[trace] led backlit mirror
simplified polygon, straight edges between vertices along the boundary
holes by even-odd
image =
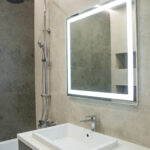
[[[67,19],[67,48],[68,84],[68,95],[81,96],[110,99],[116,99],[130,101],[135,101],[137,98],[137,81],[136,77],[137,65],[136,30],[136,0],[114,0],[102,5],[97,5],[90,9],[81,13],[74,15]]]

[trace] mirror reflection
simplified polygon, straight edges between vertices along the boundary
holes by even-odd
[[[105,8],[104,10],[94,14],[88,16],[81,19],[75,19],[81,15],[74,16],[75,20],[69,24],[70,34],[69,38],[70,46],[70,74],[67,75],[70,75],[70,90],[87,91],[107,93],[123,94],[130,95],[129,88],[133,93],[134,91],[132,100],[136,100],[136,54],[137,56],[136,47],[136,19],[135,15],[136,9],[135,1],[132,1],[132,7],[131,5],[132,15],[132,23],[129,23],[130,19],[129,4],[125,2],[117,5],[114,7]],[[98,5],[90,11],[100,9],[104,7]],[[130,30],[134,33],[128,33],[131,24],[132,26],[132,30]],[[133,37],[131,45],[129,38]],[[86,11],[80,16],[86,15]],[[134,68],[129,69],[130,65]],[[133,86],[130,89],[129,85]],[[129,81],[134,82],[130,84]],[[106,4],[107,6],[110,4]]]

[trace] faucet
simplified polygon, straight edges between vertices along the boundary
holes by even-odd
[[[83,123],[91,122],[91,130],[94,131],[95,131],[95,124],[96,116],[94,115],[90,115],[92,116],[87,116],[85,117],[89,119],[84,120],[79,121]]]

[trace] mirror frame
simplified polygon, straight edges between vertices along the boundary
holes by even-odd
[[[95,5],[97,6],[92,9],[89,9],[89,10],[79,14],[76,14],[67,19],[67,42],[67,93],[68,95],[77,96],[81,96],[97,98],[114,99],[129,101],[134,101],[134,73],[133,54],[133,36],[132,17],[132,0],[115,0],[102,5]],[[110,9],[117,6],[122,5],[122,4],[126,4],[127,12],[127,42],[128,60],[128,94],[107,93],[105,92],[95,92],[91,91],[75,90],[71,89],[71,32],[70,28],[71,24],[72,23],[85,18],[96,14]]]

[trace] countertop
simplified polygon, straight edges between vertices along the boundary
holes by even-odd
[[[28,146],[29,147],[34,150],[53,150],[51,149],[47,146],[34,139],[32,136],[32,131],[28,132],[18,134],[18,139]],[[125,141],[121,140],[122,139],[117,139],[118,141],[118,146],[115,148],[111,150],[150,150],[150,148],[148,148],[135,144]]]

